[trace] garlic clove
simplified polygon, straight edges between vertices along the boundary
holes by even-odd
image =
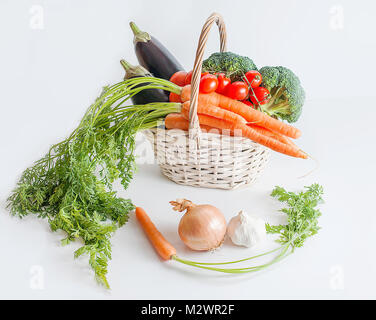
[[[235,245],[243,246],[247,247],[251,247],[255,245],[266,238],[266,233],[265,224],[264,220],[255,216],[249,216],[246,212],[242,210],[235,216],[231,219],[228,225],[227,230],[227,234]]]

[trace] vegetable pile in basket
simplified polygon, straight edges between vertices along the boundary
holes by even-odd
[[[64,140],[50,147],[47,154],[23,172],[14,190],[8,199],[8,206],[13,214],[22,217],[31,214],[47,219],[53,231],[62,230],[66,233],[62,245],[81,238],[83,246],[74,253],[75,258],[88,254],[90,264],[99,283],[109,287],[106,277],[108,262],[111,258],[111,235],[121,226],[127,223],[129,212],[135,208],[130,199],[118,198],[111,185],[119,178],[125,190],[132,179],[135,169],[135,135],[138,131],[155,127],[164,122],[167,129],[189,129],[189,116],[192,72],[185,72],[174,56],[157,40],[131,23],[136,54],[141,66],[134,66],[125,60],[120,61],[126,72],[124,81],[104,88],[101,94],[86,111],[76,129]],[[258,71],[252,60],[229,52],[214,54],[204,61],[198,101],[198,116],[202,130],[210,132],[214,129],[220,134],[241,135],[278,152],[298,158],[308,158],[306,154],[290,140],[301,136],[300,130],[282,121],[295,122],[300,116],[304,99],[304,92],[297,77],[288,69],[281,67],[264,67]],[[287,238],[283,250],[283,254],[296,245],[297,238]],[[190,262],[174,257],[177,261],[202,267],[203,264]]]
[[[198,104],[198,117],[202,131],[211,132],[219,132],[223,134],[239,135],[248,138],[273,150],[284,154],[305,159],[309,156],[293,143],[290,138],[296,139],[302,134],[299,130],[278,119],[283,119],[294,123],[300,116],[305,97],[304,91],[297,76],[289,69],[282,67],[264,67],[260,71],[250,69],[256,67],[251,59],[228,52],[212,54],[203,64],[203,71],[200,81]],[[192,76],[192,72],[179,71],[171,77],[170,81],[182,87],[180,96],[173,92],[170,96],[170,101],[182,103],[182,110],[180,114],[171,114],[167,116],[165,122],[166,128],[188,130],[189,124],[190,85]],[[214,70],[214,74],[207,72]]]

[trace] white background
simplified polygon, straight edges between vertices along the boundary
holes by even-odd
[[[185,299],[352,298],[376,298],[374,287],[376,283],[375,235],[376,231],[375,202],[375,90],[376,22],[374,18],[376,7],[374,1],[175,1],[68,1],[20,1],[1,0],[0,5],[0,87],[1,94],[0,156],[0,249],[1,298]],[[234,248],[228,242],[216,253],[193,253],[184,248],[177,235],[178,214],[171,211],[168,201],[182,196],[198,203],[211,203],[219,207],[229,220],[240,208],[259,215],[273,223],[279,222],[278,204],[268,196],[275,184],[295,191],[316,181],[325,187],[325,202],[320,223],[322,230],[285,261],[265,272],[241,277],[214,274],[160,261],[133,219],[113,236],[113,259],[110,264],[109,275],[112,291],[106,292],[95,284],[86,259],[73,260],[73,252],[80,244],[61,248],[59,241],[64,235],[50,232],[47,222],[30,216],[23,220],[10,217],[5,207],[5,200],[22,171],[45,153],[50,145],[68,135],[78,122],[87,107],[99,93],[102,86],[122,80],[123,72],[118,61],[123,58],[136,63],[128,21],[134,20],[140,28],[150,32],[169,48],[187,69],[191,69],[200,28],[209,14],[214,11],[221,13],[227,25],[229,50],[251,57],[257,65],[283,65],[291,68],[299,75],[307,93],[307,100],[301,120],[296,124],[304,133],[298,142],[301,147],[318,159],[320,166],[314,173],[302,179],[297,178],[316,166],[313,162],[294,159],[274,154],[262,178],[251,188],[235,191],[208,190],[179,186],[161,176],[156,164],[141,163],[136,177],[127,191],[118,188],[120,195],[145,208],[163,233],[177,248],[181,256],[205,261],[218,259],[227,260],[252,255],[256,250]],[[214,28],[207,49],[208,54],[218,49],[218,33]],[[38,271],[43,272],[43,289],[34,288],[33,279]],[[143,149],[138,152],[145,155],[150,163],[150,149]],[[43,25],[34,15],[43,10]]]

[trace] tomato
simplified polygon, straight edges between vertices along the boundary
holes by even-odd
[[[187,85],[191,83],[192,75],[193,71],[191,71],[193,70],[189,71],[186,75],[184,83],[184,85]]]
[[[218,82],[218,86],[216,92],[222,94],[224,94],[226,88],[231,82],[231,80],[230,79],[226,77],[224,73],[218,73],[217,76]]]
[[[187,73],[188,72],[182,71],[178,71],[171,76],[170,81],[171,82],[179,86],[184,86],[185,84],[185,80]]]
[[[241,102],[249,106],[254,109],[258,109],[258,106],[257,106],[253,104],[252,103],[252,102],[247,99],[243,100],[241,100]]]
[[[247,99],[243,100],[241,100],[241,102],[249,106],[250,106],[253,104]]]
[[[211,74],[206,74],[202,76],[200,82],[200,87],[199,91],[202,93],[209,93],[213,92],[217,89],[218,85],[218,81],[217,77]]]
[[[253,90],[253,94],[251,90],[250,91],[250,99],[254,105],[262,105],[266,103],[270,100],[270,93],[266,88],[262,87],[258,87],[254,89]]]
[[[189,71],[186,75],[184,83],[184,85],[192,84],[191,83],[193,71]],[[203,72],[205,73],[201,73],[201,78],[205,75],[209,74],[209,72]]]
[[[241,81],[235,81],[227,86],[225,91],[225,95],[233,99],[238,100],[243,100],[247,97],[248,93],[248,88],[247,84]]]
[[[249,84],[252,88],[256,88],[257,87],[261,84],[262,80],[262,76],[261,75],[258,71],[254,70],[249,70],[245,75],[246,80],[245,81],[246,83],[250,83]]]
[[[180,95],[179,95],[175,93],[171,92],[169,96],[169,101],[172,102],[182,102],[181,99]]]

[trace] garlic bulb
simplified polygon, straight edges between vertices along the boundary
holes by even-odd
[[[250,247],[253,246],[257,243],[265,238],[266,236],[265,222],[260,218],[253,216],[249,216],[245,211],[240,211],[238,215],[234,216],[230,221],[227,228],[227,234],[235,245]]]

